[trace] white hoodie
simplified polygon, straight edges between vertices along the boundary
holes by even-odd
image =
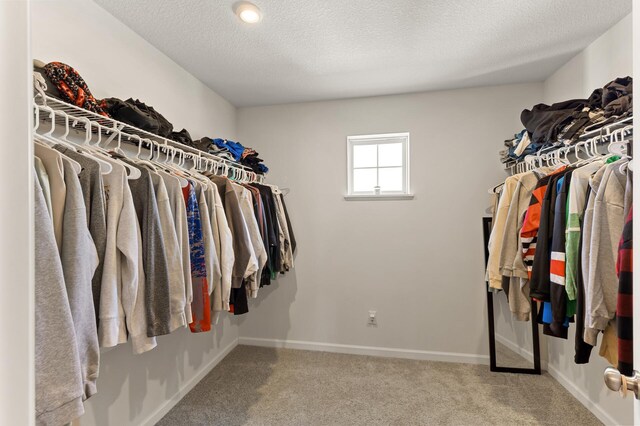
[[[103,177],[107,205],[107,233],[103,275],[101,289],[98,335],[101,347],[111,347],[127,341],[127,329],[131,335],[134,353],[140,353],[153,349],[156,345],[155,338],[146,337],[146,320],[144,304],[144,298],[138,300],[139,294],[144,294],[144,273],[141,260],[141,241],[139,228],[132,197],[127,181],[126,169],[121,163],[104,158],[112,164],[112,171]]]
[[[189,236],[186,211],[186,207],[180,181],[177,177],[163,171],[157,173],[163,178],[168,195],[172,215],[174,219],[174,224],[178,245],[180,249],[182,273],[185,290],[185,306],[184,310],[187,324],[192,322],[192,315],[191,304],[193,301],[193,293],[191,272]]]

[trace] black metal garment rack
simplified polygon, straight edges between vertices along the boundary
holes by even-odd
[[[537,303],[531,299],[531,319],[533,342],[534,368],[528,368],[506,367],[497,366],[496,353],[495,325],[493,296],[493,292],[489,291],[489,283],[485,281],[487,300],[488,322],[490,357],[490,371],[495,372],[522,374],[541,375],[541,370],[539,336],[537,316]],[[487,266],[489,254],[488,247],[489,239],[491,231],[491,217],[483,217],[483,227],[485,260],[485,267]]]

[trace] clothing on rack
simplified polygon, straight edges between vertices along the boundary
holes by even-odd
[[[162,137],[168,137],[173,134],[173,125],[161,114],[152,107],[147,105],[139,100],[130,98],[124,101],[117,98],[106,98],[101,101],[100,105],[108,112],[110,116],[117,120]],[[180,136],[184,137],[188,135],[187,133]]]
[[[138,354],[154,349],[158,344],[157,337],[187,326],[193,333],[210,331],[220,312],[226,311],[236,315],[248,313],[250,307],[248,299],[257,297],[261,286],[293,266],[293,254],[296,245],[292,226],[281,191],[275,186],[256,184],[247,176],[232,173],[232,178],[213,174],[198,162],[190,169],[168,162],[141,160],[138,155],[125,156],[124,151],[112,152],[36,133],[34,171],[36,206],[36,319],[37,323],[36,368],[38,422],[44,424],[66,424],[83,413],[82,401],[99,391],[100,348],[113,347],[131,340],[133,353]]]
[[[37,390],[35,398],[36,421],[40,424],[51,425],[67,424],[84,413],[82,402],[85,392],[76,336],[68,297],[66,293],[63,267],[54,235],[54,228],[47,210],[46,203],[38,180],[34,172],[34,192],[35,270],[35,301],[34,305],[35,321],[35,385]]]
[[[562,146],[575,144],[585,133],[600,129],[605,126],[632,116],[632,97],[633,81],[632,77],[622,77],[609,82],[603,87],[594,90],[588,98],[567,100],[550,105],[538,104],[521,112],[521,122],[525,129],[504,142],[504,148],[499,151],[500,161],[504,163],[523,160],[526,156],[554,146]]]
[[[634,368],[633,363],[633,270],[632,266],[633,258],[633,227],[632,220],[633,216],[631,207],[627,216],[618,248],[618,256],[616,268],[619,280],[616,311],[617,318],[618,354],[618,368],[621,374],[632,377]]]
[[[501,188],[494,213],[493,226],[488,245],[487,280],[492,291],[504,290],[515,320],[530,320],[530,299],[541,302],[538,318],[546,335],[567,339],[569,326],[575,322],[575,361],[578,365],[589,361],[592,348],[599,345],[598,354],[629,372],[631,340],[631,262],[632,238],[630,216],[632,201],[632,172],[628,158],[610,155],[594,155],[588,160],[570,164],[557,163],[551,166],[534,169],[508,177]]]
[[[100,164],[96,161],[87,156],[78,153],[63,145],[55,145],[54,148],[81,165],[82,170],[78,176],[81,185],[89,230],[97,251],[97,255],[99,260],[92,282],[93,294],[96,319],[98,316],[98,308],[100,305],[100,290],[103,271],[103,259],[105,258],[106,242],[106,203],[104,195],[104,185],[102,177]]]
[[[76,70],[69,65],[59,62],[52,62],[44,65],[43,70],[48,80],[54,84],[61,99],[72,104],[104,116],[109,118],[109,115],[100,104],[93,96],[86,83]]]

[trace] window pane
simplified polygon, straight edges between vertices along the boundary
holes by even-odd
[[[379,144],[379,166],[402,166],[403,158],[402,151],[402,143],[390,143],[386,144]]]
[[[366,167],[377,167],[377,145],[373,144],[374,145],[353,145],[353,168]]]
[[[372,169],[355,169],[353,172],[353,192],[374,192],[374,188],[376,185],[377,176],[376,175],[376,168]]]
[[[391,168],[383,168],[379,169],[379,183],[382,192],[389,191],[403,191],[403,180],[402,167],[393,167]]]

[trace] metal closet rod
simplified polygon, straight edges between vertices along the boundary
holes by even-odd
[[[34,98],[34,107],[47,109],[54,118],[66,121],[66,117],[73,121],[84,122],[89,119],[91,126],[95,126],[109,136],[105,143],[110,143],[116,136],[124,134],[127,138],[140,139],[148,145],[166,149],[168,147],[179,152],[185,157],[193,159],[197,158],[215,162],[222,165],[227,169],[235,169],[247,173],[255,174],[260,180],[264,180],[264,175],[258,175],[251,168],[200,150],[190,147],[121,122],[84,109],[49,96],[38,93]]]
[[[80,121],[85,127],[85,131],[89,130],[92,134],[94,125],[98,130],[99,134],[103,134],[110,135],[104,143],[106,147],[118,136],[118,149],[122,142],[122,136],[128,139],[124,143],[130,143],[139,147],[147,149],[152,152],[150,158],[154,157],[153,153],[157,147],[159,155],[163,148],[166,155],[171,151],[172,160],[178,152],[183,164],[188,157],[192,160],[196,168],[203,170],[209,170],[218,175],[218,167],[222,167],[224,175],[228,175],[229,170],[234,168],[240,172],[241,179],[251,182],[263,182],[264,177],[252,171],[248,171],[222,162],[218,158],[206,153],[199,151],[196,153],[190,153],[166,143],[162,143],[149,139],[144,139],[135,134],[131,134],[120,129],[116,129],[105,126],[97,122],[93,122],[86,117],[76,117],[61,110],[55,110],[47,105],[40,105],[36,103],[34,105],[36,116],[36,121],[47,115],[39,113],[41,110],[47,112],[49,120],[53,123],[49,133],[53,132],[55,128],[55,122],[61,121],[65,127],[65,135],[69,134],[69,127],[75,127]],[[201,166],[203,161],[205,162],[205,167]],[[235,170],[232,176],[236,176]],[[149,146],[149,148],[145,147],[145,144]]]
[[[593,131],[589,133],[593,136],[586,138],[581,138],[576,142],[570,145],[557,144],[543,149],[534,154],[529,154],[522,160],[513,162],[504,168],[512,174],[519,173],[525,171],[537,162],[553,160],[553,159],[560,160],[562,155],[564,155],[564,160],[572,163],[584,160],[577,155],[577,151],[582,147],[589,156],[588,144],[598,145],[611,144],[614,142],[621,143],[627,143],[633,140],[633,124],[627,124],[622,127],[621,124],[630,123],[627,119],[606,127],[601,131],[597,133]],[[570,162],[567,155],[573,151],[576,159]]]

